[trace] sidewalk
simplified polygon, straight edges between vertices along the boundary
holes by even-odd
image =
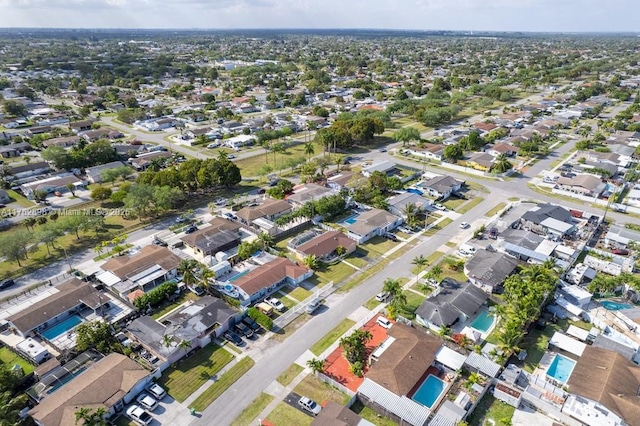
[[[264,419],[275,409],[278,404],[282,402],[287,395],[292,392],[295,387],[311,372],[306,366],[292,381],[290,384],[285,387],[278,382],[274,380],[268,388],[263,391],[266,393],[275,397],[255,418],[259,423]]]

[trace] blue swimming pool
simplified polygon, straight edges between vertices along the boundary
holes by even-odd
[[[493,315],[487,310],[484,310],[476,317],[470,325],[472,328],[483,333],[487,332],[493,324],[495,319]]]
[[[432,408],[435,403],[443,392],[446,387],[446,383],[437,377],[432,375],[429,375],[412,397],[413,400],[420,403],[428,408]]]
[[[42,332],[41,335],[47,339],[51,340],[73,329],[78,325],[82,323],[82,319],[77,315],[73,315],[65,320],[50,328]]]
[[[628,304],[604,300],[606,301],[601,301],[600,303],[604,308],[608,310],[613,311],[624,309],[628,309],[633,307],[632,305]]]
[[[359,216],[358,214],[354,214],[345,219],[343,222],[352,225],[350,224],[354,224],[356,221],[358,216]]]
[[[556,380],[563,383],[567,382],[576,364],[575,361],[561,355],[556,354],[552,362],[547,370],[547,375]]]
[[[251,270],[247,269],[234,276],[229,279],[231,282],[236,280],[240,278],[250,272],[250,271]]]

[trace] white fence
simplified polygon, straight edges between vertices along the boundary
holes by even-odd
[[[300,303],[285,312],[273,321],[275,327],[283,328],[294,320],[303,313],[304,313],[307,306],[316,298],[324,299],[335,291],[335,288],[332,281]]]

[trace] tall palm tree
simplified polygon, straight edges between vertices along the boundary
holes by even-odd
[[[425,255],[419,254],[421,255],[415,257],[412,261],[412,264],[416,266],[416,278],[423,269],[428,265],[428,260],[423,256]]]
[[[303,261],[304,265],[308,268],[312,270],[314,270],[318,268],[318,260],[316,256],[312,254],[307,256],[306,256]]]
[[[258,240],[261,242],[263,250],[265,250],[265,251],[274,244],[274,237],[269,234],[265,232],[261,232],[258,236]]]
[[[314,373],[323,372],[324,370],[325,361],[320,359],[312,358],[307,361],[307,365]]]
[[[215,277],[216,276],[214,271],[206,267],[206,265],[202,264],[200,266],[201,270],[200,275],[199,285],[205,289],[209,290],[211,287],[211,282]]]
[[[405,306],[407,302],[407,298],[403,291],[402,287],[399,280],[391,278],[387,278],[383,283],[383,291],[389,293],[390,300],[388,304],[396,312]]]
[[[311,157],[315,152],[314,146],[312,142],[306,142],[304,145],[304,152],[307,156],[308,154],[308,161],[310,161]]]
[[[178,265],[177,270],[182,276],[182,281],[188,286],[195,284],[198,280],[196,272],[199,267],[199,263],[195,260],[191,259],[182,259]]]
[[[497,156],[495,161],[492,166],[494,171],[498,173],[503,173],[509,170],[513,167],[512,163],[509,161],[507,156],[503,153],[502,153]]]
[[[343,156],[337,155],[335,155],[334,158],[334,163],[337,167],[337,173],[341,172],[340,171],[340,165],[342,164],[344,159]]]

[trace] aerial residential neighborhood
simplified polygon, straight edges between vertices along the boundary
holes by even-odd
[[[639,51],[636,36],[600,34],[596,36],[497,32],[294,31],[32,30],[0,29],[0,372],[1,424],[54,426],[83,425],[401,425],[424,426],[505,425],[640,426],[640,173]]]

